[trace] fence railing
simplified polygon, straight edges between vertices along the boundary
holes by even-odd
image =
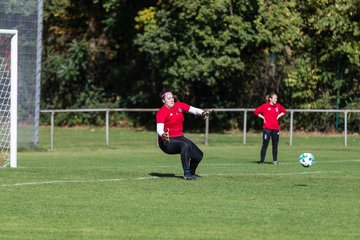
[[[73,113],[96,112],[105,112],[105,127],[106,131],[105,142],[108,147],[109,143],[109,116],[110,112],[155,112],[159,110],[156,108],[115,108],[113,109],[72,109],[50,110],[41,110],[40,113],[50,113],[51,116],[50,146],[52,150],[54,146],[54,123],[55,113]],[[294,113],[299,112],[327,113],[344,113],[344,145],[347,146],[347,138],[348,132],[347,128],[348,122],[348,113],[360,113],[360,110],[350,110],[328,109],[287,109],[287,111],[290,115],[290,126],[289,135],[290,139],[289,144],[292,145],[293,133],[294,130],[293,125]],[[251,108],[215,108],[217,109],[212,109],[214,113],[217,112],[243,112],[243,144],[246,144],[247,122],[247,113],[255,110]],[[205,135],[204,142],[206,146],[208,144],[209,136],[209,130],[210,120],[212,113],[205,121]]]

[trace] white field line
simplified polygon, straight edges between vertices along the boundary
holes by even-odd
[[[49,180],[45,181],[29,182],[18,183],[10,184],[1,184],[0,187],[18,186],[37,185],[55,184],[78,183],[96,183],[109,182],[113,182],[129,180],[139,180],[156,179],[160,177],[152,176],[150,177],[140,177],[129,179],[124,178],[112,179],[84,179],[64,180]]]
[[[29,182],[18,183],[8,184],[1,184],[0,187],[17,186],[36,185],[56,184],[71,183],[95,183],[108,182],[123,181],[127,179],[123,178],[120,178],[118,179],[83,179],[65,180],[49,180],[45,181]]]
[[[351,159],[349,160],[338,160],[332,161],[320,162],[323,163],[339,163],[354,162],[360,162],[360,159]]]
[[[201,166],[239,166],[247,164],[254,164],[257,162],[253,161],[255,162],[251,162],[233,163],[200,163]],[[360,159],[351,159],[347,160],[343,160],[327,161],[317,161],[315,162],[319,162],[322,164],[342,163],[360,162]],[[294,161],[296,162],[280,162],[280,165],[286,165],[295,164],[299,164],[298,161]],[[156,167],[162,168],[166,168],[175,167],[179,165],[161,165]],[[145,166],[137,166],[140,167],[145,167]]]
[[[246,164],[256,164],[255,160],[254,162],[230,163],[200,163],[202,167],[203,166],[240,166]],[[348,160],[344,160],[324,161],[316,161],[321,163],[322,164],[343,163],[360,162],[360,159],[350,159]],[[170,168],[177,167],[180,165],[161,165],[157,166],[145,165],[139,165],[135,167],[142,168],[156,167],[159,168]],[[50,169],[54,167],[31,167],[19,166],[17,168],[41,169]],[[123,166],[115,167],[111,167],[97,166],[93,168],[95,168],[100,169],[98,168],[105,169],[113,169],[120,168],[118,169],[124,168]],[[280,165],[282,165],[299,164],[297,160],[293,162],[280,162]],[[2,170],[7,170],[7,168],[0,168],[0,172]]]
[[[283,176],[300,175],[308,175],[315,174],[332,173],[340,173],[340,171],[317,171],[313,172],[308,172],[290,173],[278,173],[270,174],[266,173],[262,174],[245,174],[247,173],[241,174],[205,174],[201,174],[201,176]]]
[[[86,179],[63,180],[52,180],[33,182],[27,182],[8,184],[1,184],[0,187],[15,187],[20,186],[43,185],[56,184],[79,183],[94,183],[113,182],[129,180],[141,180],[158,179],[161,177],[152,176],[150,177],[141,177],[126,179],[127,178],[109,179],[90,179],[86,180]],[[330,173],[340,173],[340,171],[316,171],[314,172],[310,172],[290,173],[286,173],[264,174],[245,174],[247,173],[241,174],[202,174],[199,176],[280,176],[303,175],[309,175],[313,174]]]
[[[154,179],[161,178],[156,176],[152,176],[150,177],[140,177],[135,179],[137,180],[141,180]]]
[[[17,186],[36,185],[56,184],[71,183],[93,183],[112,182],[130,180],[139,180],[156,179],[160,177],[152,176],[150,177],[141,177],[129,179],[124,178],[112,179],[84,179],[64,180],[52,180],[33,182],[28,182],[9,184],[1,184],[0,187]]]
[[[360,159],[349,159],[347,160],[342,160],[326,161],[327,160],[321,161],[317,161],[315,162],[320,162],[322,164],[340,163],[355,162],[360,162]],[[209,163],[210,164],[205,163],[202,165],[207,165],[212,166],[210,165],[219,166],[223,166],[242,165],[250,163],[248,162],[246,163],[218,163],[220,164],[214,163],[215,164]],[[298,161],[293,161],[295,162],[280,162],[281,165],[296,164],[298,164]],[[253,163],[255,163],[254,161]]]

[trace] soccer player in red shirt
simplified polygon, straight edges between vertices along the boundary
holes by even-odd
[[[255,109],[254,114],[259,117],[263,119],[263,142],[261,150],[261,158],[259,163],[260,165],[264,164],[267,149],[270,139],[272,139],[272,146],[273,164],[278,164],[277,155],[278,151],[279,133],[280,127],[278,119],[286,114],[286,109],[277,102],[277,95],[274,93],[270,93],[266,98],[266,103],[262,104],[262,105]]]
[[[159,94],[164,104],[159,110],[156,115],[157,130],[159,146],[162,151],[168,154],[180,154],[182,165],[184,172],[184,180],[196,180],[196,169],[203,157],[203,152],[190,140],[184,137],[183,132],[183,124],[184,118],[183,113],[187,112],[207,118],[209,112],[191,106],[182,102],[175,102],[173,94],[170,90],[165,89]]]

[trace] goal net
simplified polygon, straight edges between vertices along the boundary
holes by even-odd
[[[0,152],[0,167],[17,167],[17,157],[16,159],[17,151],[17,56],[18,48],[17,44],[18,36],[17,30],[6,30],[0,29]]]

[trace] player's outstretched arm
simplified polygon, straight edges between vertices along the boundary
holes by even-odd
[[[212,110],[211,109],[207,109],[203,110],[192,106],[190,106],[189,112],[193,114],[198,116],[202,116],[205,120],[207,118]]]

